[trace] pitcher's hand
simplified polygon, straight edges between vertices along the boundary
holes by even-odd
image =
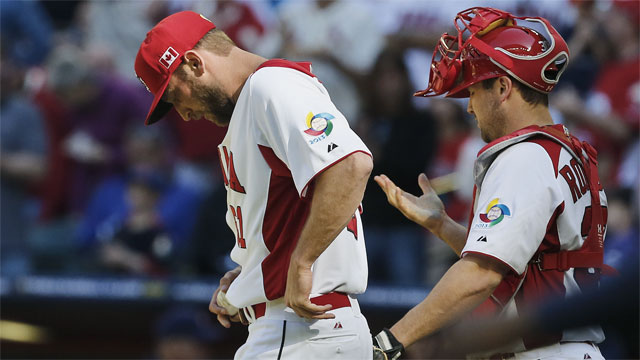
[[[241,267],[238,267],[228,272],[220,279],[220,283],[213,295],[209,305],[209,311],[217,315],[217,319],[221,325],[226,328],[230,328],[232,322],[240,322],[246,325],[246,321],[241,317],[242,309],[232,317],[224,307],[217,303],[218,293],[221,292],[226,292],[231,284],[239,275],[241,271]]]
[[[311,319],[326,319],[335,318],[335,314],[327,313],[332,307],[332,305],[324,305],[322,306],[314,304],[309,300],[312,284],[312,274],[311,267],[297,264],[292,259],[288,271],[286,289],[284,298],[287,306],[292,308],[298,316]]]

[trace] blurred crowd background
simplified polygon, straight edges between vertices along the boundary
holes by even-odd
[[[569,66],[549,100],[555,122],[564,124],[576,135],[594,145],[599,152],[600,176],[609,199],[605,262],[617,268],[639,251],[640,78],[639,1],[610,0],[388,1],[341,0],[201,1],[192,0],[64,1],[1,1],[0,6],[1,45],[0,172],[0,273],[4,280],[32,274],[132,277],[159,279],[216,279],[234,266],[228,255],[235,241],[225,222],[226,202],[216,148],[226,131],[204,120],[185,123],[173,112],[163,121],[149,128],[143,125],[152,97],[134,76],[133,61],[146,32],[165,16],[181,10],[195,10],[210,19],[242,48],[266,57],[313,62],[313,71],[328,89],[334,102],[374,154],[374,174],[386,173],[405,190],[418,195],[417,176],[422,171],[435,180],[450,215],[466,226],[472,194],[472,167],[477,151],[483,146],[474,119],[466,113],[466,100],[413,98],[412,92],[426,88],[433,47],[444,31],[451,31],[455,13],[473,6],[493,6],[519,15],[546,16],[567,41],[571,54]],[[455,260],[455,254],[425,230],[407,220],[387,203],[384,193],[371,181],[365,194],[363,215],[372,285],[430,287]],[[199,308],[190,312],[184,309],[163,314],[155,327],[154,340],[178,330],[206,343],[222,330]],[[162,357],[166,347],[149,350],[149,356]]]

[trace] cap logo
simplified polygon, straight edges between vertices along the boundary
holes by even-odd
[[[159,60],[159,61],[165,68],[169,69],[173,62],[177,59],[179,54],[176,50],[171,47],[167,48],[167,49]]]

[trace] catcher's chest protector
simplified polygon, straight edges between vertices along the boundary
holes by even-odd
[[[480,306],[476,312],[481,313],[501,311],[508,302],[515,297],[532,267],[541,272],[554,270],[563,272],[571,268],[575,268],[575,276],[581,287],[586,286],[597,285],[601,273],[610,274],[616,271],[603,263],[603,250],[606,216],[600,203],[600,184],[597,169],[596,151],[592,146],[573,137],[563,125],[542,126],[530,126],[498,139],[485,146],[479,153],[474,169],[475,186],[474,191],[474,203],[471,210],[470,225],[473,220],[474,207],[481,189],[481,185],[490,166],[500,153],[512,145],[526,141],[538,142],[543,141],[552,141],[562,146],[575,160],[583,170],[592,206],[586,209],[590,214],[590,222],[587,222],[588,234],[581,248],[577,250],[568,251],[546,252],[538,251],[530,261],[528,269],[521,276],[513,275],[507,276],[494,292],[490,301]]]

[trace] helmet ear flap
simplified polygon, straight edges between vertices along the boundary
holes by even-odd
[[[442,76],[443,80],[443,91],[448,91],[452,88],[456,81],[461,71],[461,61],[458,59],[453,59],[448,66],[443,66]],[[440,65],[446,65],[445,63]]]
[[[413,96],[436,96],[446,93],[452,89],[461,72],[462,64],[459,58],[460,50],[453,50],[458,46],[459,38],[451,36],[446,33],[442,35],[439,43],[434,50],[429,76],[429,81],[427,89],[416,92]]]
[[[414,96],[436,96],[450,91],[460,73],[461,63],[459,59],[454,59],[447,61],[439,61],[436,63],[432,63],[431,67],[430,76],[429,87],[422,91],[416,92]]]

